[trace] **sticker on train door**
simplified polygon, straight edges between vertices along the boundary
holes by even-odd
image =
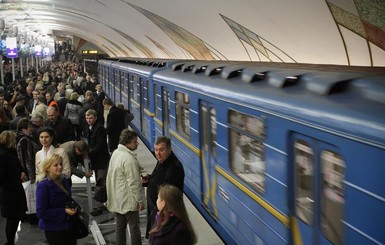
[[[216,207],[216,203],[215,196],[217,186],[215,166],[216,164],[216,137],[217,139],[216,131],[217,133],[216,124],[216,111],[212,104],[206,103],[208,102],[201,101],[200,108],[200,116],[201,126],[200,130],[201,144],[201,173],[200,171],[202,181],[201,182],[202,203],[205,208],[211,216],[215,219],[218,217],[218,212]]]

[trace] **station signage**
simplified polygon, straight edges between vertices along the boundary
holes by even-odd
[[[82,50],[82,54],[96,54],[99,52],[96,50]]]
[[[7,57],[10,58],[18,58],[17,46],[17,42],[16,37],[7,37],[6,40],[6,49]]]

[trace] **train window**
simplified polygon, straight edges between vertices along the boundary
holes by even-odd
[[[230,110],[229,119],[230,123],[229,127],[230,133],[230,149],[231,167],[232,171],[245,181],[256,190],[261,193],[263,193],[265,188],[265,171],[264,148],[263,141],[265,133],[264,132],[264,125],[263,121],[255,117]]]
[[[311,226],[313,222],[314,202],[313,196],[314,194],[312,182],[313,176],[313,150],[306,141],[301,140],[297,140],[294,145],[295,149],[294,162],[295,160],[295,172],[296,204],[296,214],[301,220]]]
[[[322,213],[321,218],[321,226],[326,238],[334,244],[344,244],[343,239],[343,222],[342,224],[344,209],[344,205],[345,201],[344,196],[344,191],[345,164],[341,156],[333,152],[323,150],[321,153],[321,162],[323,177],[323,186],[321,208]]]
[[[122,73],[123,89],[123,94],[127,95],[127,94],[128,88],[129,90],[128,83],[126,81],[127,77],[127,73],[125,72]]]
[[[132,100],[138,101],[137,92],[137,88],[138,90],[137,85],[138,81],[137,80],[137,76],[135,75],[131,75],[131,79],[130,81],[131,85],[131,89],[130,93],[131,92],[130,96]]]
[[[216,110],[216,109],[210,106],[209,108],[207,105],[202,105],[201,107],[202,121],[202,130],[203,134],[202,134],[204,138],[203,143],[204,150],[207,152],[210,152],[212,156],[216,157],[217,135],[216,131],[217,131]]]
[[[264,138],[265,136],[264,124],[263,121],[258,118],[246,115],[236,111],[230,110],[230,115],[229,113],[230,119],[230,123],[232,126],[237,128],[241,130],[244,130],[249,133],[261,138]]]
[[[116,88],[119,88],[119,70],[115,69],[117,70],[114,70],[114,84]]]
[[[157,107],[158,109],[157,93],[157,87],[155,83],[153,85],[153,93],[154,109],[154,114],[155,118],[157,118],[158,112]]]
[[[176,128],[178,132],[179,133],[189,140],[190,138],[190,113],[189,109],[190,105],[190,100],[188,94],[176,91],[178,92],[175,92],[176,120]]]
[[[143,98],[144,96],[143,100],[144,108],[149,109],[150,91],[148,90],[150,90],[148,86],[149,85],[149,81],[147,80],[146,79],[143,83]]]

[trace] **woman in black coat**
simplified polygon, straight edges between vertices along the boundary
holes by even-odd
[[[198,241],[188,215],[184,204],[182,192],[177,187],[167,184],[162,184],[159,190],[158,197],[156,203],[158,211],[159,210],[156,216],[155,224],[149,233],[149,245],[155,245],[167,244],[172,245],[193,245]]]
[[[7,219],[5,230],[7,240],[7,244],[14,244],[15,236],[20,220],[25,217],[27,209],[27,205],[25,193],[21,181],[21,174],[22,168],[19,161],[15,147],[16,141],[16,135],[14,131],[5,130],[0,135],[0,186],[1,216]]]

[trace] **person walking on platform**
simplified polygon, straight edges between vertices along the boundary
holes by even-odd
[[[109,112],[107,116],[107,122],[106,131],[108,136],[108,140],[109,150],[111,153],[118,147],[119,141],[119,137],[122,131],[122,130],[126,128],[125,120],[124,119],[126,115],[125,111],[121,109],[116,107],[108,97],[103,100],[103,104],[105,109],[109,110]]]
[[[19,222],[26,216],[27,206],[26,198],[21,180],[22,167],[19,162],[15,147],[16,141],[16,133],[7,129],[0,134],[0,199],[1,213],[2,217],[6,218],[5,233],[7,240],[6,245],[13,245]]]
[[[131,245],[142,245],[139,216],[139,211],[143,210],[145,201],[144,192],[140,176],[140,168],[135,151],[139,144],[137,134],[133,131],[125,128],[120,135],[118,148],[113,153],[111,157],[106,180],[107,194],[107,201],[106,206],[109,211],[116,213],[116,245],[126,245],[126,228],[128,222],[131,236]]]
[[[158,161],[151,175],[142,176],[142,181],[144,186],[147,186],[147,221],[146,238],[148,238],[149,232],[154,224],[156,214],[158,210],[157,209],[156,204],[158,192],[160,185],[167,183],[176,186],[183,194],[183,189],[185,173],[184,172],[183,166],[175,155],[172,151],[171,144],[171,140],[165,136],[161,136],[156,139],[154,149],[156,157]]]
[[[171,185],[165,184],[160,186],[160,187],[156,204],[159,211],[156,215],[155,223],[153,227],[150,231],[149,241],[149,245],[169,244],[170,245],[192,245],[197,242],[197,238],[187,212],[183,199],[183,193],[176,187]]]
[[[42,162],[42,173],[36,178],[39,182],[37,186],[36,197],[37,195],[36,203],[37,215],[39,219],[39,228],[45,231],[45,235],[49,245],[76,245],[77,241],[71,228],[71,221],[70,217],[76,214],[77,210],[66,205],[68,198],[67,196],[71,196],[70,182],[62,175],[63,167],[63,162],[62,157],[56,154],[53,154]]]

